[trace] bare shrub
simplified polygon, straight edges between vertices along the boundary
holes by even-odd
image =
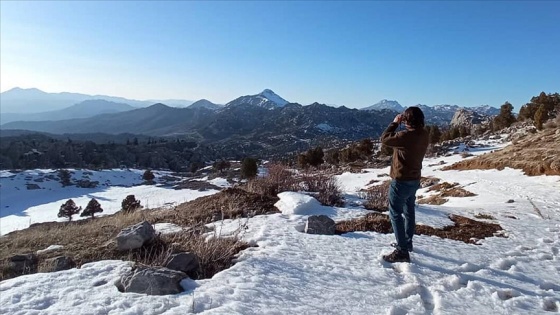
[[[298,181],[292,172],[283,165],[274,163],[267,166],[268,174],[264,177],[256,177],[248,181],[246,188],[249,192],[270,196],[276,196],[279,192],[299,190]]]
[[[388,205],[389,203],[388,198],[389,188],[392,181],[385,181],[379,185],[372,186],[365,190],[361,192],[360,197],[366,200],[366,203],[364,203],[364,207],[369,210],[374,210],[383,212],[388,210]]]
[[[321,173],[312,174],[310,173],[305,173],[302,177],[303,184],[305,191],[312,192],[316,192],[315,198],[322,204],[328,206],[342,206],[344,203],[342,195],[337,181],[334,176]]]

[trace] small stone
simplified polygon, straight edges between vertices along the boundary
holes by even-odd
[[[9,263],[9,267],[13,275],[17,276],[20,275],[27,274],[36,273],[38,268],[38,257],[34,254],[24,254],[22,255],[14,255],[8,259]]]
[[[189,274],[197,272],[199,268],[199,260],[196,254],[188,252],[181,252],[183,253],[172,254],[169,258],[165,265],[165,267],[170,269],[180,271]]]
[[[150,295],[167,295],[180,293],[184,290],[180,284],[180,282],[188,276],[185,273],[162,267],[153,267],[141,266],[122,276],[115,284],[120,292],[131,293],[138,293]]]
[[[304,231],[305,233],[310,234],[333,235],[336,229],[334,221],[325,215],[315,215],[309,217],[306,224]]]
[[[52,272],[71,269],[75,267],[76,265],[72,258],[67,256],[60,256],[56,257],[45,260],[45,264],[47,269],[47,271]]]
[[[514,203],[514,200],[513,199],[509,199],[506,203]]]
[[[136,249],[142,247],[145,243],[150,241],[155,238],[155,231],[152,225],[149,222],[145,221],[138,224],[128,227],[124,229],[116,236],[117,247],[120,251]]]

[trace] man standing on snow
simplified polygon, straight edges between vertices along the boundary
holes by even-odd
[[[424,128],[424,115],[420,107],[409,107],[403,113],[396,116],[393,121],[383,133],[381,137],[382,144],[394,149],[390,174],[392,180],[389,190],[389,207],[392,226],[396,239],[396,249],[390,254],[382,256],[386,262],[410,262],[409,251],[413,251],[412,239],[415,232],[415,206],[416,192],[420,185],[422,162],[429,143],[428,133]],[[401,123],[405,124],[406,130],[395,132]]]

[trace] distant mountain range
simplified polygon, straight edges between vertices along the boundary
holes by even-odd
[[[146,107],[158,103],[165,103],[172,106],[188,106],[194,102],[186,100],[147,100],[143,101],[103,95],[89,95],[85,94],[64,92],[58,93],[48,93],[35,88],[24,89],[20,88],[13,88],[13,89],[0,93],[0,98],[1,104],[0,111],[2,114],[9,113],[34,113],[49,112],[66,108],[88,100],[103,100],[115,103],[124,104],[134,107]]]
[[[16,121],[50,121],[74,119],[91,117],[102,114],[114,113],[128,111],[135,109],[135,107],[127,104],[98,99],[99,100],[87,100],[71,106],[64,109],[38,113],[2,113],[0,116],[0,123],[4,123]]]
[[[445,125],[449,125],[453,117],[458,110],[465,109],[486,116],[491,116],[498,115],[500,111],[498,108],[495,108],[488,105],[484,105],[476,107],[463,107],[456,105],[440,105],[430,106],[419,104],[417,106],[421,108],[426,118],[426,122],[429,124]],[[386,100],[384,99],[377,103],[368,107],[362,108],[362,110],[378,110],[385,109],[395,111],[400,113],[405,110],[405,107],[393,100]]]
[[[405,109],[396,101],[384,100],[374,105],[359,110],[345,107],[335,107],[317,103],[305,106],[289,102],[268,88],[259,94],[241,96],[223,106],[204,99],[195,102],[186,107],[171,107],[165,104],[159,103],[146,107],[134,107],[129,104],[99,99],[82,101],[61,110],[32,114],[2,114],[2,120],[12,120],[1,125],[3,135],[20,133],[24,130],[61,135],[70,133],[74,139],[81,134],[86,139],[88,134],[97,139],[104,139],[100,134],[114,135],[139,135],[143,137],[175,137],[214,146],[219,152],[234,152],[238,154],[280,154],[306,149],[313,145],[324,145],[331,146],[365,138],[378,137],[395,115]],[[434,106],[418,105],[424,111],[428,124],[448,125],[456,111],[462,108],[456,105],[440,105]],[[495,108],[483,106],[469,109],[484,115],[494,115],[500,111]],[[30,91],[26,90],[26,93],[43,95],[44,92]],[[12,90],[5,93],[13,94]]]

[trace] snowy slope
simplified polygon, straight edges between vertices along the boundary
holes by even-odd
[[[164,184],[163,176],[169,176],[169,172],[154,171],[158,185],[141,185],[143,170],[127,170],[115,169],[113,170],[94,171],[84,170],[72,170],[72,181],[83,179],[100,182],[96,188],[81,188],[74,186],[63,187],[59,181],[55,170],[33,170],[16,173],[11,173],[7,171],[0,171],[0,235],[25,228],[34,223],[53,221],[63,221],[67,219],[57,217],[60,205],[70,198],[74,200],[77,206],[85,207],[91,198],[96,198],[104,210],[100,215],[107,215],[112,214],[120,210],[122,201],[127,195],[134,194],[144,208],[152,208],[176,205],[203,196],[216,193],[216,190],[201,191],[191,190],[173,190],[173,182]],[[41,189],[28,190],[26,184],[37,184]],[[74,216],[73,220],[82,219],[78,216]]]
[[[469,217],[477,213],[491,214],[505,230],[506,238],[495,237],[484,239],[477,245],[429,236],[415,236],[415,251],[411,254],[412,263],[389,264],[382,262],[381,256],[393,250],[388,244],[394,241],[394,236],[372,232],[349,233],[341,236],[309,235],[300,232],[308,215],[323,213],[337,221],[364,215],[367,211],[359,207],[334,208],[321,206],[300,194],[286,193],[281,195],[283,213],[238,220],[228,220],[216,224],[220,234],[226,236],[246,222],[247,228],[242,235],[243,239],[259,246],[243,251],[235,265],[207,280],[182,282],[187,292],[171,296],[152,296],[119,293],[112,283],[132,267],[127,262],[105,261],[85,265],[81,268],[54,273],[24,276],[0,282],[1,314],[315,314],[542,314],[559,311],[560,304],[560,176],[527,177],[517,170],[440,171],[440,160],[448,164],[462,158],[455,156],[425,160],[424,175],[432,175],[449,182],[457,182],[478,196],[452,199],[442,206],[419,205],[416,221],[434,226],[449,225],[447,214],[454,213]],[[344,173],[337,178],[349,198],[357,198],[357,191],[389,171],[385,169],[368,169],[362,174]],[[541,210],[544,218],[537,215],[527,197]],[[499,147],[489,147],[473,152],[479,154]],[[424,189],[417,194],[428,194]]]

